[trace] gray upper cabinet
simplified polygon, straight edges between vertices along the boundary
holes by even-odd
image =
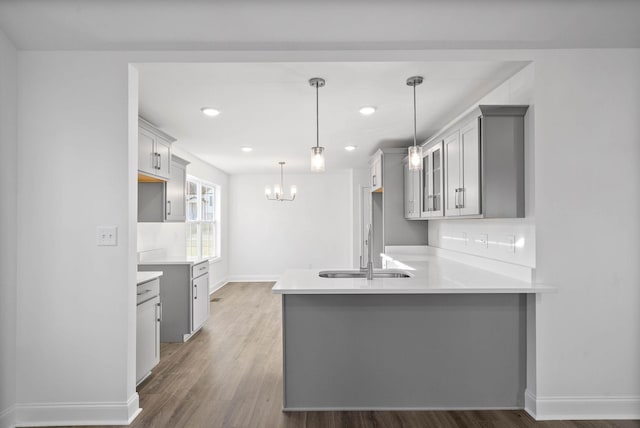
[[[170,180],[165,185],[166,204],[165,208],[166,210],[165,221],[170,222],[186,222],[186,169],[188,162],[178,157],[173,156],[171,162]]]
[[[185,160],[176,156],[171,156],[170,179],[167,181],[138,181],[138,222],[186,222],[186,168],[189,163]]]
[[[144,175],[162,180],[166,180],[170,179],[171,145],[176,139],[163,132],[158,129],[144,119],[139,116],[138,125],[138,172]]]
[[[383,188],[383,156],[382,151],[378,150],[371,158],[369,163],[370,165],[370,186],[372,192],[381,192]]]
[[[447,131],[444,135],[445,217],[482,218],[516,218],[525,216],[524,197],[524,119],[528,106],[481,105],[469,115]]]
[[[420,219],[455,218],[516,218],[525,216],[524,195],[524,118],[529,106],[481,105],[468,115],[429,140],[423,146],[423,168],[420,183]],[[410,208],[413,183],[405,176],[405,218],[414,218]]]
[[[481,214],[480,197],[480,155],[478,118],[474,118],[469,122],[464,124],[460,130],[454,132],[445,138],[445,165],[447,186],[446,191],[447,207],[446,216],[476,216]]]

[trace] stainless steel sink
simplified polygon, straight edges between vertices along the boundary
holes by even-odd
[[[367,274],[366,270],[363,271],[359,270],[336,270],[334,271],[320,271],[319,276],[323,278],[366,278]],[[385,269],[383,270],[374,270],[373,275],[374,278],[408,278],[413,276],[406,271],[393,269]]]

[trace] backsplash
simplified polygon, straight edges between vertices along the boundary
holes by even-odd
[[[186,223],[138,223],[137,228],[137,252],[163,249],[168,257],[177,256],[186,256]]]
[[[461,220],[428,221],[429,246],[438,247],[530,267],[535,267],[535,225],[527,219],[483,219],[481,220]]]

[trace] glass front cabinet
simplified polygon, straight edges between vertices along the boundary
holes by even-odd
[[[435,144],[429,145],[424,152],[423,160],[422,179],[423,186],[422,189],[422,195],[421,218],[435,218],[444,216],[444,211],[443,196],[444,192],[443,173],[443,144],[441,140]]]

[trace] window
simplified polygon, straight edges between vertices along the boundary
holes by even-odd
[[[188,175],[187,184],[187,193],[186,208],[187,218],[186,245],[188,257],[204,257],[215,258],[220,257],[220,223],[219,219],[220,193],[220,187]]]

